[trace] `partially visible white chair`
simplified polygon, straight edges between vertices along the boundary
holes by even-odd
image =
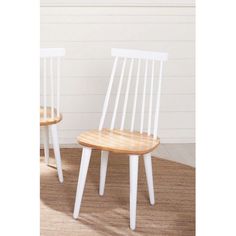
[[[158,126],[162,76],[163,62],[167,60],[167,53],[153,52],[136,50],[120,49],[112,49],[112,55],[115,59],[112,70],[111,77],[104,103],[103,110],[98,130],[93,130],[82,133],[78,138],[78,141],[83,147],[80,169],[73,216],[78,219],[86,178],[87,172],[90,160],[92,148],[101,150],[100,183],[99,192],[100,196],[104,194],[105,182],[109,152],[129,154],[130,174],[130,227],[133,231],[136,226],[136,211],[137,193],[138,165],[139,157],[143,154],[150,201],[152,205],[155,203],[154,194],[152,169],[151,152],[159,145],[160,141],[158,137]],[[105,118],[108,112],[108,107],[114,80],[117,74],[118,61],[122,62],[120,79],[117,82],[118,87],[115,91],[116,94],[110,128],[104,130],[104,124]],[[116,124],[119,102],[122,95],[124,102],[121,111],[121,123],[116,129],[115,124]],[[125,75],[127,64],[129,65],[128,76]],[[121,87],[125,87],[125,93],[121,95]],[[135,131],[135,122],[139,126],[138,131]],[[141,92],[140,102],[137,102],[137,98]],[[130,125],[125,131],[125,123]],[[155,70],[159,74],[158,76],[155,76]],[[139,104],[141,105],[140,110],[137,110]],[[130,92],[131,88],[135,91],[133,93]],[[130,123],[126,122],[129,116]],[[145,104],[147,108],[148,112],[145,111]],[[132,102],[128,106],[128,100]],[[129,106],[129,114],[126,114]],[[129,99],[131,93],[133,98]],[[134,68],[137,71],[134,73]],[[156,83],[153,82],[156,78]],[[135,78],[136,80],[132,83]]]
[[[60,149],[58,140],[57,125],[62,119],[62,115],[60,113],[60,66],[61,58],[65,56],[65,48],[40,48],[41,67],[42,71],[41,72],[41,91],[40,116],[40,126],[43,132],[44,146],[44,151],[45,159],[47,166],[49,163],[49,127],[51,131],[53,145],[57,168],[59,181],[62,183],[63,181],[63,176],[61,162]]]

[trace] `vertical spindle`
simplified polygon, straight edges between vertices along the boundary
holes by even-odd
[[[127,106],[129,93],[130,87],[131,78],[133,66],[134,59],[131,60],[130,68],[128,76],[128,80],[125,94],[125,98],[122,117],[121,128],[119,129],[123,130],[124,128],[124,124],[126,113]]]
[[[53,73],[53,59],[54,58],[50,57],[50,73],[51,89],[51,117],[53,120],[54,116],[54,88]]]
[[[47,96],[46,98],[47,94],[47,87],[46,82],[47,84],[46,75],[46,58],[43,58],[43,105],[44,103],[43,110],[44,118],[46,121],[47,117]]]
[[[57,117],[59,117],[60,113],[60,57],[58,57],[57,60],[57,94],[56,92],[57,100]]]
[[[102,130],[106,114],[109,101],[110,97],[110,95],[113,83],[115,73],[118,59],[118,57],[115,57],[115,61],[114,61],[111,75],[109,84],[104,103],[103,108],[101,119],[100,118],[99,130]]]
[[[141,119],[140,132],[141,134],[143,133],[144,117],[145,109],[145,105],[146,89],[147,75],[148,65],[148,61],[146,58],[145,69],[144,82],[143,91],[142,106],[141,115]]]
[[[155,140],[157,138],[158,130],[159,115],[160,101],[161,89],[162,77],[162,73],[163,61],[160,61],[159,79],[158,88],[157,96],[156,107],[155,117],[154,126],[154,136]]]
[[[138,62],[137,74],[136,78],[135,91],[134,102],[132,114],[131,129],[130,131],[132,132],[134,131],[135,115],[136,111],[137,99],[138,91],[139,83],[140,73],[140,69],[141,59],[139,59]]]
[[[113,115],[111,124],[111,128],[109,129],[113,130],[114,128],[115,122],[117,111],[119,101],[121,90],[123,80],[125,68],[126,64],[127,58],[124,58],[123,67],[122,65],[122,70],[121,74],[118,88],[117,93],[115,104]]]
[[[154,73],[154,62],[156,61],[152,60],[152,64],[151,79],[150,93],[149,106],[149,110],[148,125],[148,135],[152,134],[151,133],[151,128],[152,112],[152,107],[153,93],[153,89]]]

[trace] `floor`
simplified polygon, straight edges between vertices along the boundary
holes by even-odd
[[[166,236],[171,235],[188,236],[195,235],[195,169],[189,166],[171,161],[158,158],[153,158],[153,165],[155,192],[156,203],[153,207],[149,203],[143,162],[140,158],[139,173],[138,198],[137,211],[137,227],[135,231],[130,230],[129,225],[129,177],[128,160],[127,156],[114,154],[109,157],[109,162],[105,192],[104,197],[98,196],[99,166],[100,162],[98,150],[93,152],[90,164],[79,220],[74,220],[72,217],[78,175],[80,162],[81,150],[77,148],[69,149],[61,148],[64,179],[63,185],[58,182],[54,159],[50,158],[50,166],[46,166],[44,162],[43,151],[41,154],[41,235],[48,236],[60,235],[61,236],[85,236],[89,235],[96,236],[106,236],[110,235],[114,236],[133,235],[139,236],[144,235],[160,235]],[[51,151],[49,156],[54,157]]]

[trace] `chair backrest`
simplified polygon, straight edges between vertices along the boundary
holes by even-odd
[[[148,135],[152,135],[156,140],[158,133],[158,123],[159,117],[160,101],[162,78],[162,74],[163,62],[169,58],[167,53],[144,51],[139,50],[119,49],[114,48],[111,52],[112,55],[115,59],[113,65],[111,76],[103,107],[102,115],[100,121],[99,130],[103,130],[104,123],[108,109],[109,102],[111,95],[112,87],[114,83],[114,78],[118,78],[114,75],[118,74],[118,61],[120,62],[121,72],[119,77],[118,86],[115,93],[115,97],[113,113],[112,115],[110,128],[112,131],[115,127],[115,124],[122,87],[124,87],[125,90],[123,98],[123,103],[121,121],[119,129],[124,131],[124,125],[126,120],[127,106],[129,101],[131,106],[130,119],[130,131],[133,132],[135,128],[135,122],[138,123],[140,134],[145,131],[144,125],[147,124],[147,130]],[[125,85],[123,84],[126,68],[129,62],[127,81]],[[139,104],[141,105],[141,113],[136,111]],[[141,101],[137,103],[139,93]],[[133,95],[131,101],[129,99],[131,93]],[[154,82],[154,78],[156,78],[156,85]],[[142,116],[138,120],[138,115]],[[134,89],[133,93],[129,90]],[[146,88],[149,84],[149,90]],[[148,113],[144,111],[148,109]],[[136,72],[133,71],[135,67]],[[147,122],[144,124],[146,118]],[[142,92],[139,92],[140,88]]]
[[[59,116],[60,112],[60,76],[61,58],[65,56],[65,49],[63,48],[42,48],[40,49],[40,53],[41,71],[40,69],[41,77],[40,75],[41,81],[41,104],[40,104],[43,108],[43,118],[46,119],[51,118],[53,119],[55,115]],[[48,112],[47,107],[50,107],[51,111],[48,115]],[[57,113],[55,114],[54,109],[56,109]]]

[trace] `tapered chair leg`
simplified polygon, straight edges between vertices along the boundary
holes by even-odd
[[[104,195],[105,184],[106,176],[108,162],[108,158],[109,152],[107,151],[101,151],[101,155],[100,172],[100,178],[99,193],[101,196]]]
[[[90,160],[91,156],[91,153],[92,149],[90,148],[84,147],[82,153],[80,168],[79,176],[77,186],[76,197],[75,201],[73,217],[76,219],[77,219],[79,215],[82,198],[84,190],[87,173]]]
[[[138,175],[138,166],[139,156],[137,155],[131,155],[129,156],[130,172],[130,227],[133,231],[135,229],[136,225],[136,213],[137,197],[137,193]]]
[[[57,127],[56,125],[51,125],[52,140],[53,142],[54,153],[56,161],[57,168],[59,181],[62,183],[63,181],[63,175],[62,171],[61,160],[60,149],[58,140]]]
[[[149,154],[145,154],[144,157],[145,172],[146,172],[147,183],[149,195],[150,204],[153,205],[155,204],[154,190],[153,181],[153,177],[152,164],[151,153],[147,153]]]
[[[43,134],[44,148],[45,162],[48,166],[49,164],[49,133],[48,126],[44,126],[42,127],[43,131]]]

